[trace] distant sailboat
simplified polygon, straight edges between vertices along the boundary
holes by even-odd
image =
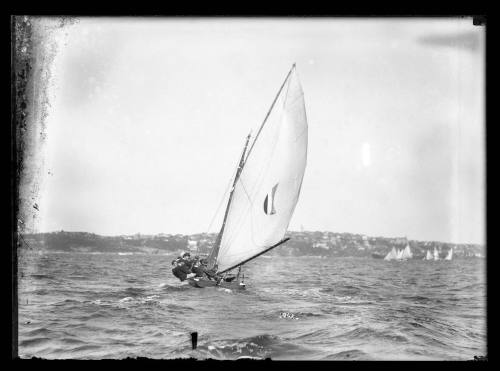
[[[434,248],[433,255],[433,260],[437,261],[438,259],[439,261],[439,254],[436,248]]]
[[[402,259],[406,260],[408,259],[412,259],[413,257],[413,252],[412,254],[411,249],[408,243],[407,244],[404,250],[402,250]]]
[[[398,254],[394,246],[391,251],[385,256],[384,260],[390,261],[391,260],[396,260]]]
[[[431,250],[427,250],[427,254],[426,255],[423,259],[424,260],[433,260],[433,257],[430,251]]]
[[[445,260],[452,260],[453,254],[453,248],[450,248],[446,257]]]

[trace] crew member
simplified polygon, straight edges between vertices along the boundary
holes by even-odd
[[[195,262],[192,268],[192,271],[197,274],[198,277],[201,277],[216,280],[218,279],[218,277],[215,271],[216,270],[212,270],[208,269],[206,259],[200,259],[199,257],[195,257]]]
[[[172,265],[175,267],[172,269],[172,273],[181,281],[183,281],[187,279],[187,278],[191,278],[195,276],[196,274],[191,272],[189,268],[182,259],[176,259],[172,261]]]

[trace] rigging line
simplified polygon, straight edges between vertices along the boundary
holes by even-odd
[[[214,215],[207,229],[207,234],[212,226],[215,219],[225,199],[229,189],[231,187],[231,183],[237,170],[238,169],[234,170],[232,176],[230,177],[228,182],[224,193],[221,199]]]
[[[237,170],[238,169],[235,169],[232,174],[228,181],[225,191],[221,199],[214,215],[207,229],[207,235],[215,220],[215,219],[218,214],[221,207],[231,186],[231,182],[234,177]]]
[[[217,264],[217,259],[219,252],[226,223],[230,208],[231,208],[231,203],[237,183],[239,177],[243,169],[244,163],[244,158],[251,134],[249,134],[246,139],[244,147],[238,165],[232,186],[231,191],[229,195],[227,207],[225,213],[220,231],[216,239],[209,256],[209,267],[213,269],[213,266]]]
[[[263,122],[260,127],[258,131],[250,148],[247,153],[245,161],[248,159],[257,140],[272,110],[273,109],[276,102],[282,91],[285,84],[288,80],[292,72],[295,68],[295,63],[294,63],[291,68],[281,86],[278,92],[271,105],[271,106],[266,115]]]

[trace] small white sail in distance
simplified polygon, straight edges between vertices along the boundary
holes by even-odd
[[[445,260],[452,260],[453,254],[453,248],[450,248],[446,257]]]
[[[410,247],[408,243],[407,244],[404,250],[403,249],[402,258],[405,259],[412,259],[413,257]]]
[[[393,247],[391,251],[385,256],[384,260],[393,260],[397,258],[397,253],[395,247]]]
[[[439,254],[436,248],[434,248],[433,255],[434,260],[439,260]]]
[[[222,272],[230,269],[265,251],[282,240],[285,234],[294,211],[299,196],[307,160],[308,129],[303,92],[294,65],[290,71],[270,111],[248,151],[243,167],[234,187],[232,199],[230,203],[217,257],[218,272]]]
[[[424,260],[432,260],[433,258],[431,253],[430,250],[427,250],[427,253],[425,257],[424,256]]]

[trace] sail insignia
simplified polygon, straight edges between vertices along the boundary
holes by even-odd
[[[272,188],[271,195],[267,194],[264,201],[264,212],[265,214],[270,215],[276,214],[275,203],[274,203],[276,191],[279,183],[278,183]],[[269,209],[269,203],[271,204],[270,209],[271,210],[267,210]]]

